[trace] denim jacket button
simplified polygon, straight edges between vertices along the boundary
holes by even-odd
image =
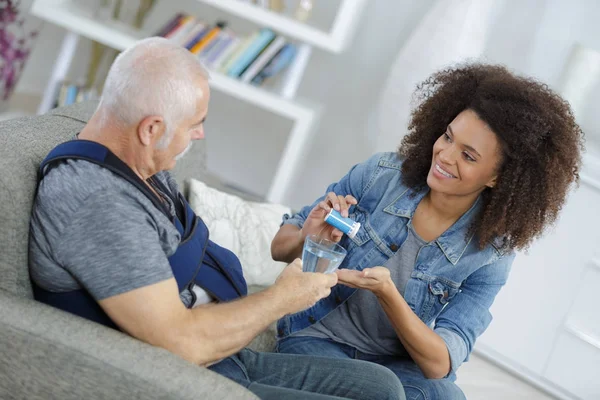
[[[308,317],[309,322],[312,324],[313,324],[317,321],[316,320],[312,315]]]
[[[396,244],[392,244],[389,246],[390,250],[391,250],[395,252],[398,250],[398,245]]]
[[[283,330],[284,329],[278,329],[277,334],[278,332],[278,336],[282,337],[284,333]]]
[[[340,296],[339,295],[335,297],[335,301],[337,305],[338,303],[338,305],[342,303],[342,300]]]

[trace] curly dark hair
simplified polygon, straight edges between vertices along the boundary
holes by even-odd
[[[531,78],[516,76],[503,66],[477,63],[459,65],[436,73],[417,86],[414,99],[419,103],[412,113],[408,135],[404,137],[398,151],[405,160],[402,166],[402,179],[412,189],[423,190],[431,164],[434,142],[445,132],[446,128],[459,113],[467,109],[474,111],[496,134],[503,148],[496,186],[492,189],[488,188],[482,194],[483,206],[470,231],[478,236],[480,249],[500,238],[503,248],[526,249],[533,240],[542,234],[545,228],[555,222],[572,184],[578,183],[584,140],[583,132],[576,122],[569,104],[546,85]]]

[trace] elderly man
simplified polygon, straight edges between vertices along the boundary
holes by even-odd
[[[39,188],[32,214],[30,234],[30,271],[37,300],[120,330],[150,344],[162,347],[190,361],[209,368],[243,385],[262,398],[317,399],[335,398],[388,399],[404,398],[401,384],[388,369],[367,362],[254,352],[243,347],[279,317],[305,309],[330,293],[330,288],[338,282],[335,274],[303,273],[298,260],[287,266],[274,285],[262,292],[248,296],[238,257],[209,240],[207,227],[193,212],[178,190],[173,179],[166,170],[172,169],[194,140],[203,138],[210,93],[205,70],[188,51],[158,37],[141,41],[118,56],[109,72],[101,101],[96,112],[76,138],[55,148],[42,163]]]

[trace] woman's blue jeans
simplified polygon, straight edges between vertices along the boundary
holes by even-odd
[[[386,367],[392,371],[400,380],[404,389],[407,400],[467,400],[462,391],[450,378],[438,379],[426,379],[416,363],[409,358],[402,358],[390,356],[376,356],[363,353],[353,347],[326,339],[303,336],[292,336],[278,341],[277,348],[278,353],[316,355],[341,359],[355,359],[369,361]]]
[[[225,359],[218,363],[209,367],[209,369],[222,375],[245,387],[262,399],[285,400],[291,399],[324,400],[330,399],[405,400],[401,383],[393,373],[384,367],[364,361],[338,359],[303,355],[268,353],[261,353],[245,349]]]

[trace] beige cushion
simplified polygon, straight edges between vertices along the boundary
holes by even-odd
[[[282,205],[248,201],[207,186],[205,183],[192,179],[187,183],[189,190],[188,196],[190,205],[208,226],[211,240],[228,249],[238,256],[241,262],[247,283],[252,286],[268,286],[272,284],[286,264],[274,261],[271,256],[270,249],[271,242],[279,228],[283,214],[291,212],[290,208]]]

